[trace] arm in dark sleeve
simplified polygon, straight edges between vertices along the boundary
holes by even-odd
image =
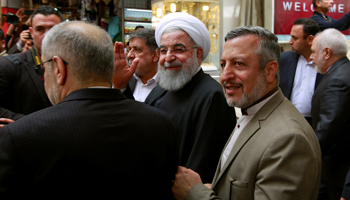
[[[328,81],[327,85],[322,93],[320,101],[320,105],[319,114],[320,119],[316,127],[315,132],[320,144],[323,157],[330,148],[340,140],[344,137],[344,128],[347,124],[350,117],[350,103],[350,93],[349,86],[343,80],[339,79],[333,79]]]
[[[16,120],[24,116],[24,114],[16,113],[10,110],[9,111],[8,105],[10,100],[9,97],[14,92],[12,88],[13,84],[14,85],[15,68],[6,58],[1,58],[0,61],[0,118],[7,118],[11,119]]]
[[[333,19],[332,20],[329,24],[321,15],[315,14],[314,14],[310,17],[315,20],[318,24],[321,30],[321,31],[328,28],[334,28],[339,30],[340,31],[346,30],[350,28],[350,12],[346,14],[341,18],[337,20]]]

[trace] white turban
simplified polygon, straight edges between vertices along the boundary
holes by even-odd
[[[158,46],[160,46],[161,37],[164,30],[168,28],[169,27],[179,27],[189,34],[192,39],[197,43],[197,45],[203,48],[203,52],[202,59],[203,61],[207,56],[210,50],[211,42],[208,30],[206,27],[200,20],[193,16],[186,13],[178,12],[174,13],[170,13],[163,17],[157,26],[155,32],[155,38]]]

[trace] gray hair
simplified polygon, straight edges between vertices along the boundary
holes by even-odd
[[[318,36],[317,42],[317,46],[320,52],[322,52],[326,47],[330,48],[333,54],[338,57],[342,57],[346,56],[348,51],[347,40],[344,34],[343,34],[339,31],[333,28],[329,28],[316,35],[317,38]]]
[[[113,43],[111,38],[106,31],[95,25],[79,21],[72,21],[70,22],[64,22],[57,25],[50,29],[46,34],[43,40],[42,45],[43,56],[48,59],[52,58],[54,56],[58,56],[70,64],[67,65],[72,71],[77,80],[84,84],[89,84],[92,78],[97,76],[101,78],[111,80],[114,69],[114,62]]]
[[[146,28],[142,28],[137,30],[130,34],[130,40],[134,38],[140,38],[145,40],[146,45],[149,49],[150,53],[157,49],[158,47],[155,38],[155,31],[154,29]]]
[[[280,47],[278,43],[278,38],[272,33],[268,30],[262,27],[257,26],[253,26],[247,25],[249,26],[244,26],[238,27],[234,29],[227,34],[225,38],[225,42],[228,40],[238,37],[242,36],[251,35],[255,35],[259,37],[260,41],[257,49],[256,50],[256,54],[258,55],[259,59],[260,69],[263,70],[268,62],[272,61],[276,61],[278,63],[278,67],[280,64]],[[278,70],[276,73],[276,78],[279,83],[279,67]]]

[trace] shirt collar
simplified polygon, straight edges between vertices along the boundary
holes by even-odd
[[[146,85],[147,85],[154,81],[154,82],[158,84],[159,78],[158,71],[152,78],[147,81]],[[140,77],[138,75],[134,74],[133,73],[133,77],[138,81],[141,81],[142,82]]]
[[[250,106],[246,108],[241,109],[242,115],[253,115],[257,113],[262,107],[264,105],[277,93],[278,89],[278,87],[277,87],[271,91],[263,97],[261,98]]]

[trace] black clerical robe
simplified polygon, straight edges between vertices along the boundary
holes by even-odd
[[[179,135],[180,165],[190,168],[200,174],[203,182],[208,183],[212,181],[222,151],[226,143],[236,124],[236,117],[234,107],[229,107],[224,96],[222,88],[220,84],[201,69],[182,89],[176,92],[163,90],[159,85],[153,90],[144,102],[150,105],[159,108],[167,112],[171,117],[177,129]]]

